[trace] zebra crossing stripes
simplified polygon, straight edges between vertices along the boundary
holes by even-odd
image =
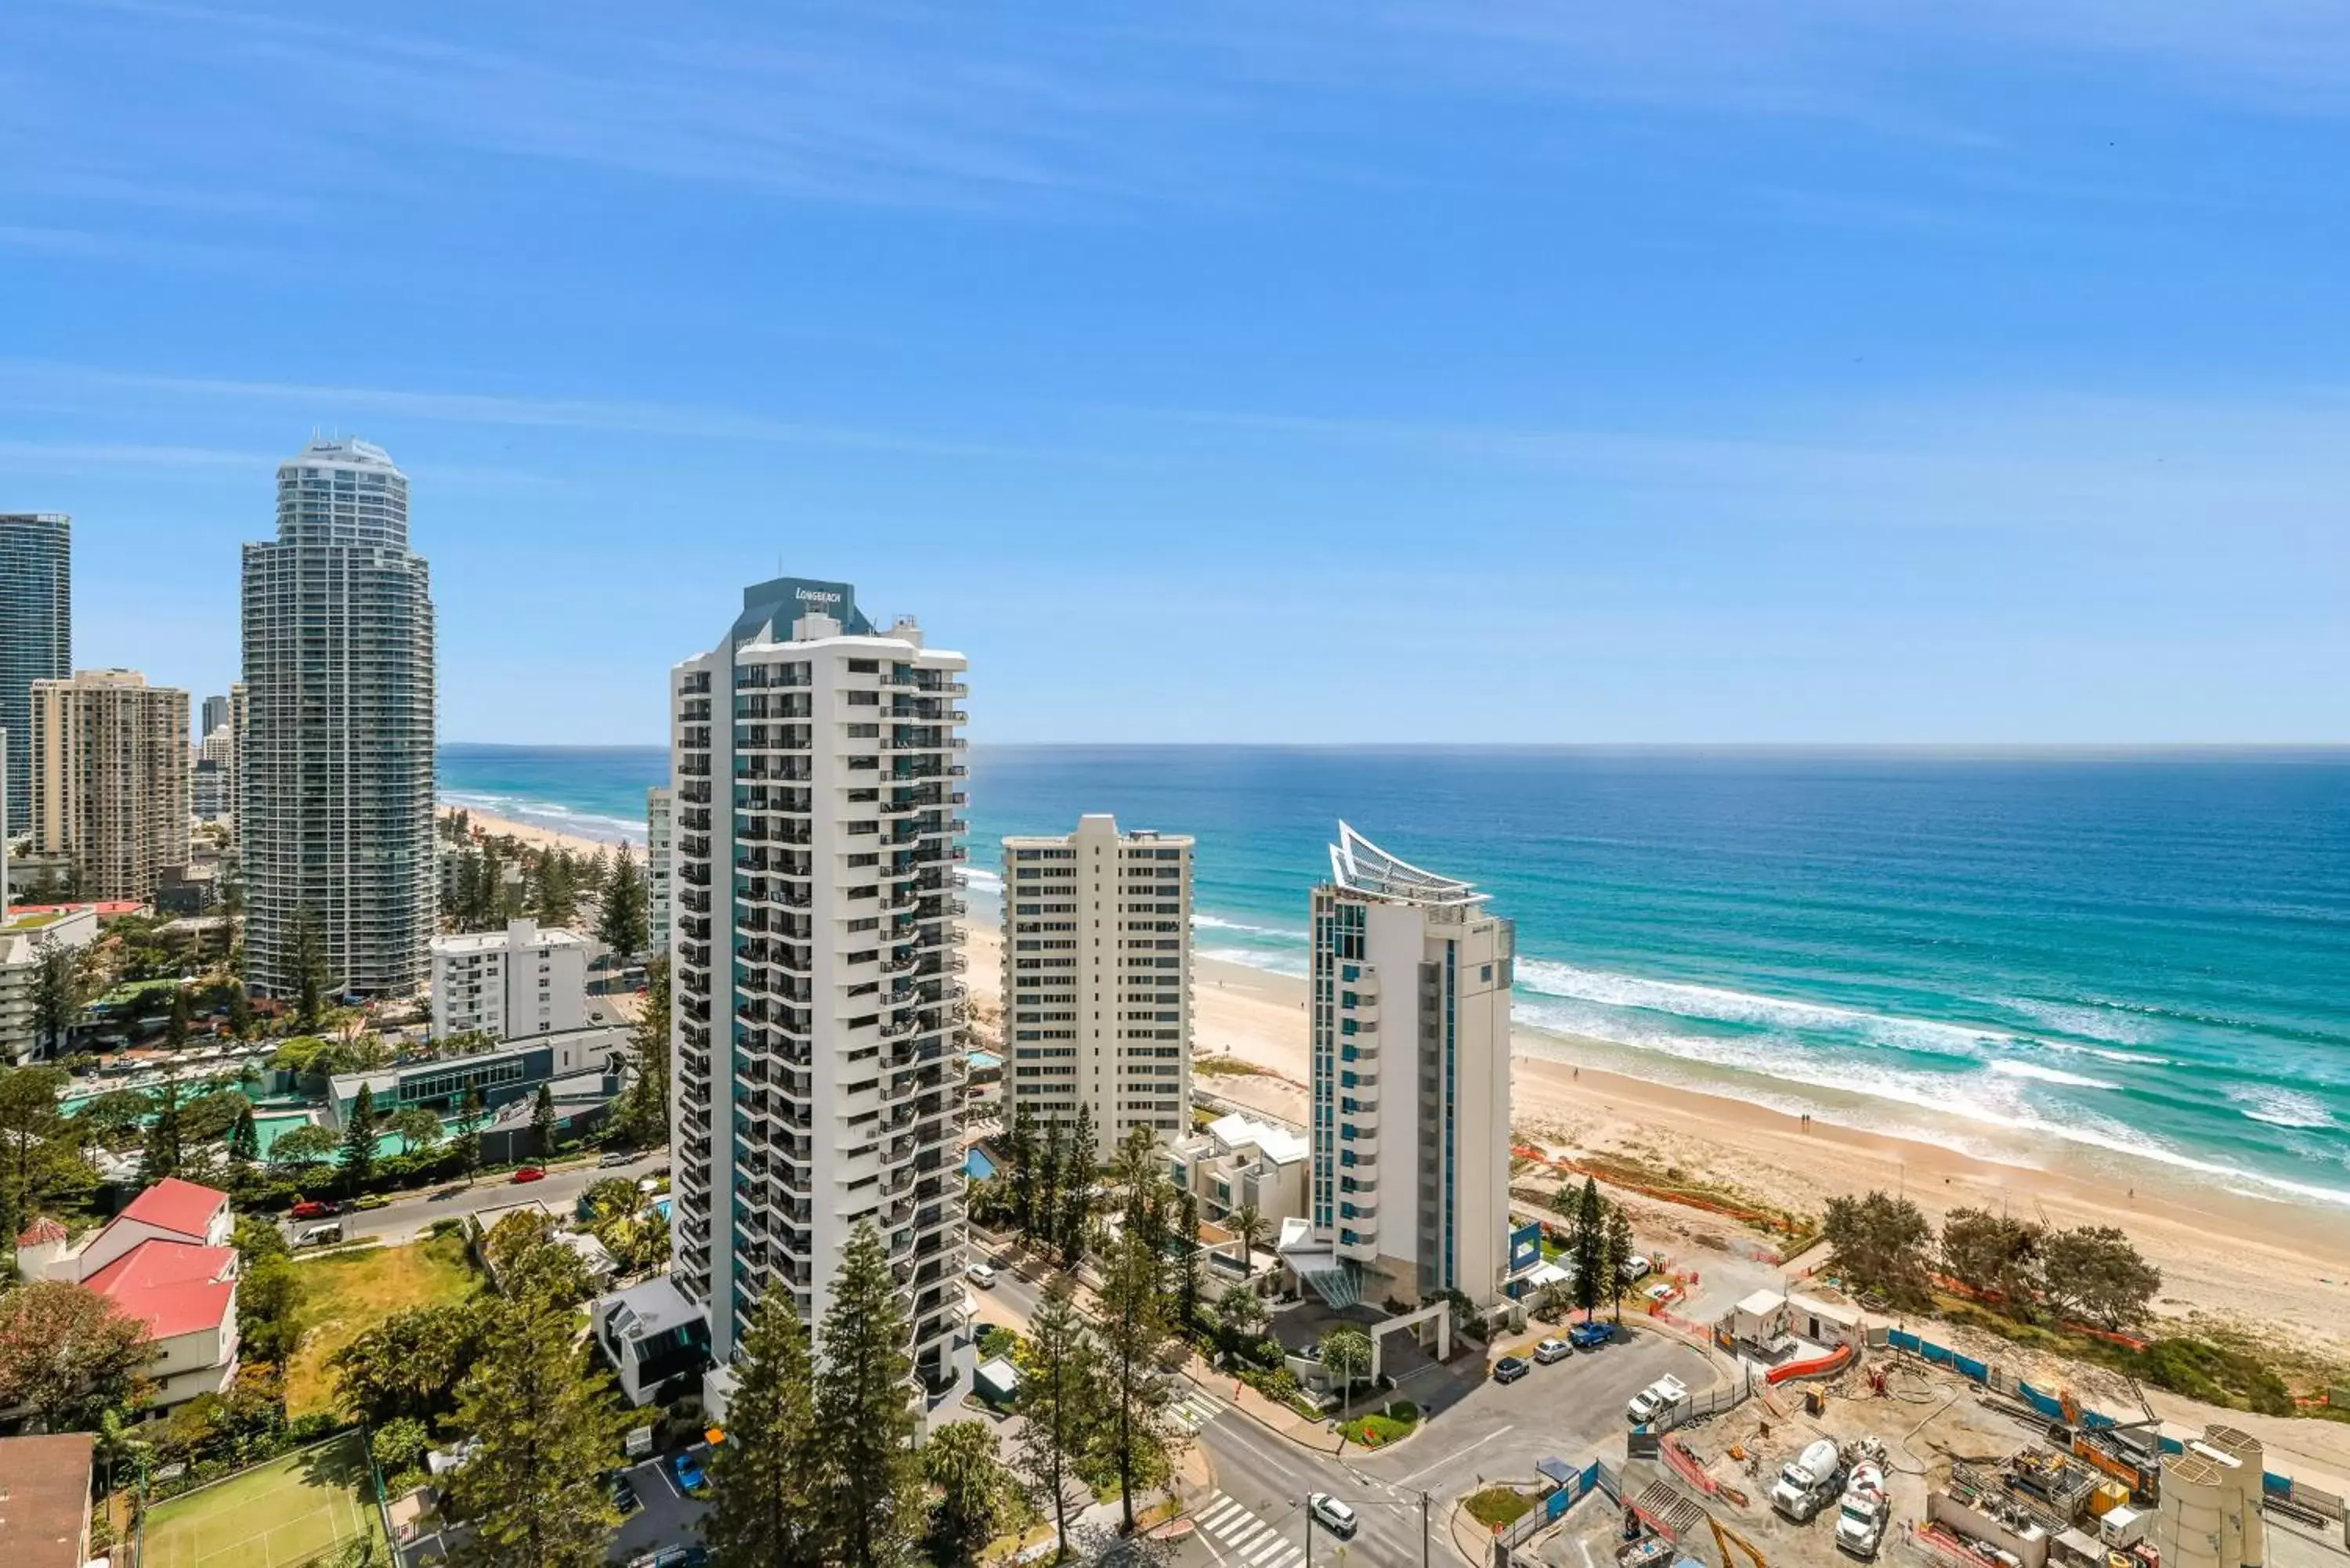
[[[1194,1390],[1170,1407],[1170,1414],[1173,1421],[1186,1430],[1195,1432],[1221,1413],[1227,1407],[1204,1391]]]
[[[1243,1565],[1247,1568],[1302,1568],[1305,1555],[1300,1542],[1275,1530],[1225,1494],[1216,1492],[1194,1516],[1199,1532],[1219,1552],[1228,1565]]]

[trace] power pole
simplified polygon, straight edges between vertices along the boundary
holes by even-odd
[[[1311,1568],[1311,1554],[1314,1528],[1314,1515],[1311,1494],[1308,1494],[1305,1510],[1305,1527],[1304,1546],[1305,1552],[1303,1568]]]
[[[1430,1494],[1423,1489],[1419,1497],[1422,1523],[1421,1540],[1422,1551],[1422,1568],[1430,1568],[1430,1527],[1429,1518]]]

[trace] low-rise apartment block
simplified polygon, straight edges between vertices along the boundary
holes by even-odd
[[[501,930],[435,936],[431,946],[431,1001],[432,1033],[437,1039],[475,1031],[502,1041],[580,1029],[588,1023],[587,991],[588,943],[579,934],[561,929],[542,929],[534,919],[518,919]]]

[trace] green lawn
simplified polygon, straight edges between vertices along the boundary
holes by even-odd
[[[481,1289],[481,1277],[470,1261],[463,1236],[453,1233],[401,1246],[370,1247],[303,1259],[298,1265],[305,1290],[300,1314],[305,1333],[286,1371],[286,1394],[289,1417],[329,1408],[334,1397],[328,1357],[368,1328],[400,1310],[463,1300]]]
[[[358,1434],[349,1433],[331,1443],[279,1459],[151,1508],[146,1518],[140,1560],[143,1568],[296,1568],[363,1532],[384,1544],[379,1513],[374,1506],[365,1452]]]

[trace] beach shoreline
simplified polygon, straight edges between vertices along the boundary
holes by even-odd
[[[2107,1224],[2125,1230],[2166,1275],[2158,1310],[2169,1319],[2209,1314],[2350,1354],[2350,1216],[2316,1204],[2245,1196],[2152,1162],[2116,1177],[2131,1156],[2055,1147],[1998,1160],[1917,1137],[1812,1118],[1738,1097],[1734,1085],[1715,1093],[1622,1072],[1614,1043],[1519,1029],[1514,1037],[1513,1098],[1515,1135],[1556,1154],[1631,1157],[1657,1168],[1674,1166],[1773,1206],[1820,1214],[1829,1196],[1882,1189],[1912,1198],[1931,1220],[1960,1206],[2020,1212],[2061,1228]],[[1232,1102],[1304,1125],[1308,1075],[1305,981],[1224,961],[1195,960],[1194,1083]],[[1000,1005],[1001,936],[991,925],[966,921],[974,1002]],[[1248,1065],[1247,1073],[1199,1072],[1197,1064],[1224,1058]]]
[[[617,832],[609,838],[598,838],[581,832],[559,830],[491,814],[475,807],[442,801],[436,807],[436,818],[444,821],[463,812],[471,826],[490,837],[509,836],[531,847],[540,849],[561,848],[584,857],[601,852],[608,855],[623,845],[640,858],[645,846],[640,839],[632,839]]]

